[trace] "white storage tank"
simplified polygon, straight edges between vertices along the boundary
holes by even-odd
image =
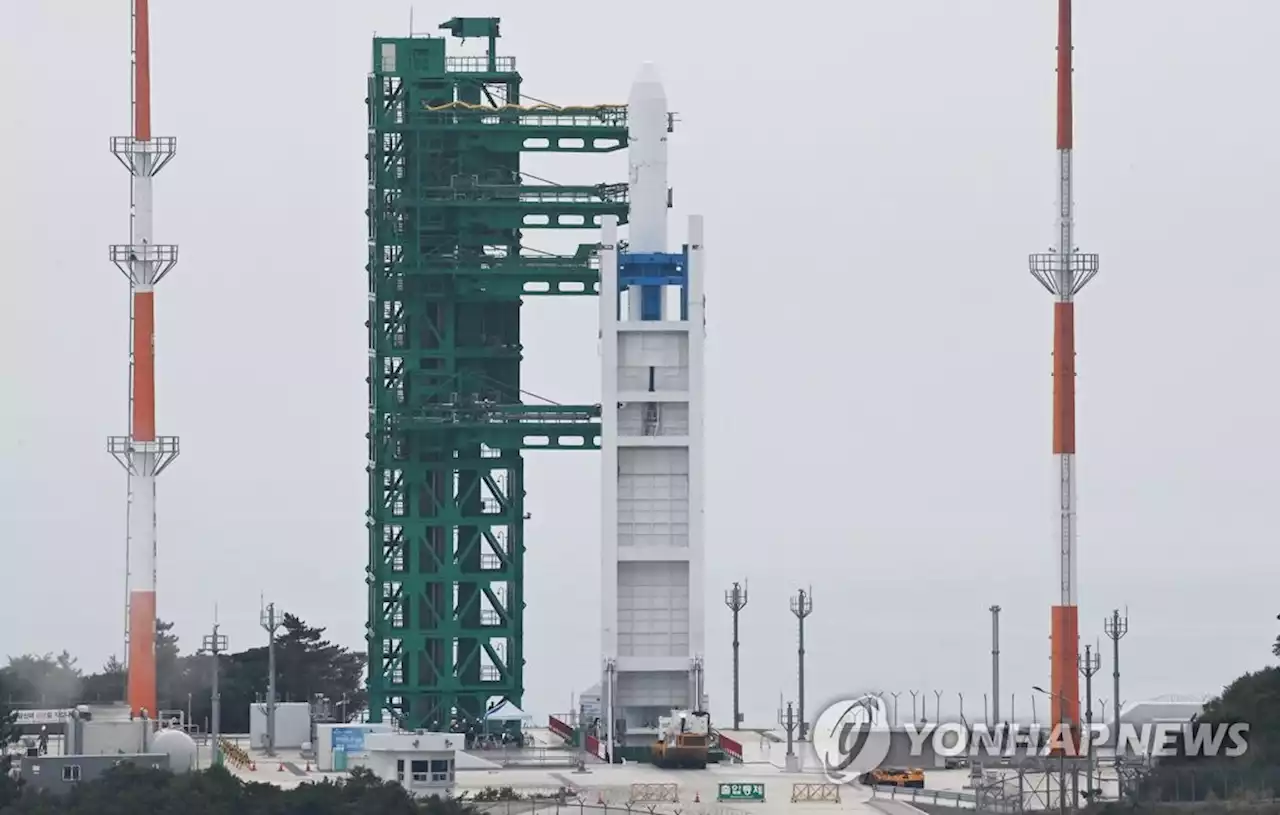
[[[156,733],[151,740],[151,752],[168,754],[170,770],[176,774],[192,771],[196,769],[197,748],[195,743],[189,735],[179,730],[171,729],[165,729]]]

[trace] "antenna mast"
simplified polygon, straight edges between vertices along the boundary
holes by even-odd
[[[132,136],[111,138],[111,151],[131,174],[130,243],[110,246],[109,257],[130,283],[129,434],[108,438],[108,450],[125,469],[128,477],[126,571],[126,654],[128,673],[127,695],[132,716],[155,716],[157,707],[155,653],[156,623],[156,477],[179,455],[178,437],[157,435],[155,393],[155,316],[154,287],[177,263],[177,246],[154,243],[152,179],[176,154],[176,139],[152,135],[149,32],[149,0],[132,0],[132,75],[131,92]]]
[[[734,582],[731,590],[725,592],[725,604],[730,610],[732,614],[732,631],[733,635],[732,646],[733,670],[733,729],[738,729],[743,723],[740,706],[739,615],[748,602],[748,590],[738,582]]]
[[[813,612],[812,592],[800,589],[795,596],[790,599],[790,609],[797,619],[798,623],[798,740],[802,742],[806,740],[807,732],[805,713],[805,619]]]
[[[1057,91],[1058,214],[1057,244],[1051,252],[1030,255],[1030,273],[1055,297],[1053,327],[1053,453],[1058,474],[1058,512],[1056,552],[1058,593],[1051,614],[1051,726],[1067,728],[1057,743],[1074,734],[1079,725],[1078,623],[1075,398],[1074,298],[1098,272],[1098,254],[1081,254],[1075,248],[1073,185],[1072,12],[1071,0],[1058,0]]]

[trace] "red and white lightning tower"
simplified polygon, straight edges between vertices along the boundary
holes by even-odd
[[[1075,246],[1072,157],[1073,137],[1071,0],[1058,0],[1057,90],[1058,214],[1057,244],[1052,252],[1030,255],[1030,271],[1054,297],[1053,394],[1053,452],[1059,477],[1057,545],[1058,594],[1051,616],[1051,721],[1054,726],[1066,725],[1071,735],[1079,731],[1078,621],[1077,604],[1077,488],[1076,484],[1074,298],[1099,271],[1099,255],[1078,253]]]
[[[132,715],[156,715],[156,545],[155,478],[179,455],[178,437],[156,435],[154,320],[154,287],[177,263],[177,246],[153,243],[152,179],[175,155],[176,139],[152,136],[148,0],[132,0],[132,136],[112,138],[111,151],[131,173],[130,244],[110,246],[110,260],[129,278],[131,293],[130,398],[129,435],[110,437],[107,449],[128,472],[127,569],[127,641],[128,701]]]

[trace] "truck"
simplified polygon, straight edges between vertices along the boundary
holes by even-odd
[[[672,768],[706,769],[711,739],[711,729],[709,713],[702,711],[672,710],[671,715],[660,717],[658,737],[651,747],[651,763],[658,767]]]

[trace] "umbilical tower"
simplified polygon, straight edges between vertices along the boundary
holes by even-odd
[[[488,41],[483,56],[448,56],[445,37],[375,38],[368,88],[369,358],[368,638],[370,714],[375,722],[389,714],[407,727],[443,729],[481,720],[494,703],[521,705],[524,686],[524,449],[573,450],[600,449],[600,406],[549,404],[524,392],[521,381],[520,299],[526,296],[596,296],[600,287],[598,232],[606,215],[625,223],[629,209],[626,183],[573,186],[542,183],[521,171],[524,152],[599,153],[627,148],[627,109],[621,105],[569,107],[523,103],[515,59],[497,54],[498,18],[454,18],[440,26],[455,37]],[[570,256],[539,252],[528,238],[545,229],[585,229],[592,239]]]

